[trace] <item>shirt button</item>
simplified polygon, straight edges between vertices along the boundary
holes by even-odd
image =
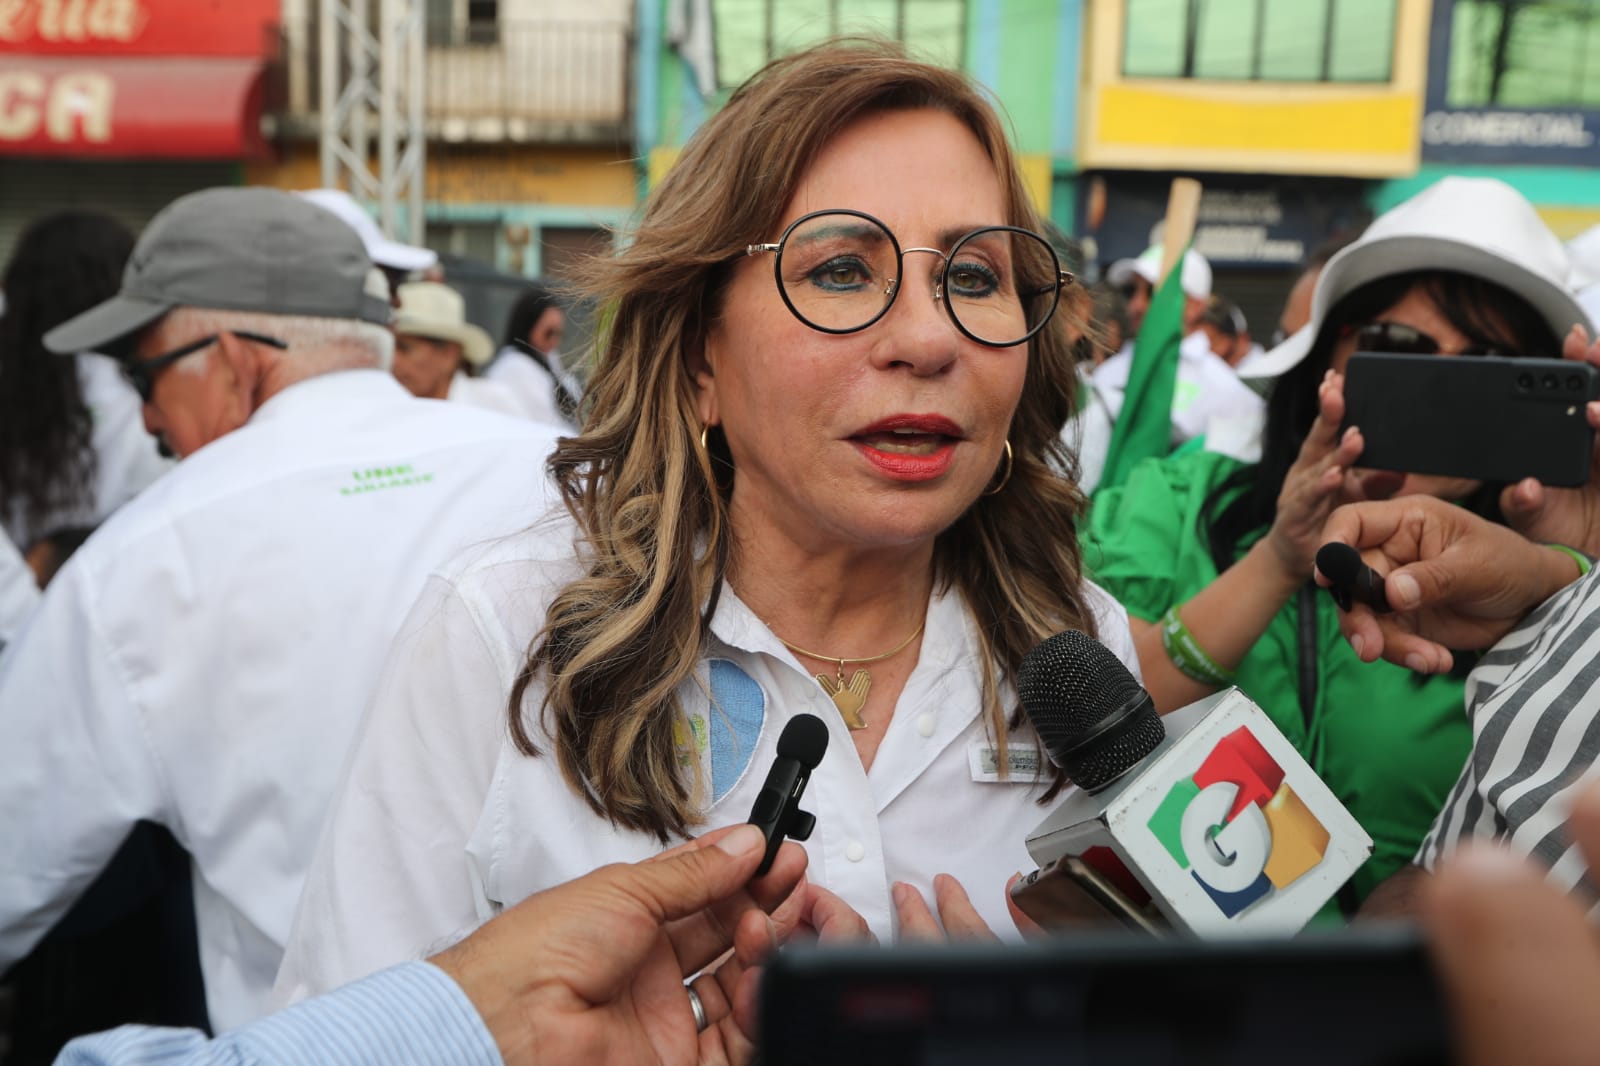
[[[846,857],[851,863],[859,862],[865,857],[865,849],[863,844],[858,841],[850,841],[847,845],[845,852]]]
[[[933,714],[925,714],[918,717],[917,724],[917,729],[920,735],[925,738],[932,737],[936,729],[936,722]]]

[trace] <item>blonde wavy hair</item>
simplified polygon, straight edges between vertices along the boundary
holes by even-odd
[[[585,574],[556,595],[511,695],[508,708],[511,736],[523,754],[541,754],[523,714],[528,688],[543,679],[546,722],[564,778],[615,825],[668,837],[685,834],[700,818],[697,780],[679,763],[679,686],[697,675],[729,556],[728,497],[733,472],[724,449],[702,450],[690,363],[702,350],[732,267],[747,244],[774,239],[786,206],[811,162],[831,139],[866,114],[919,109],[944,110],[970,129],[995,165],[1013,226],[1041,229],[998,115],[962,74],[915,61],[891,43],[839,40],[775,61],[751,79],[698,131],[655,192],[627,249],[595,266],[587,285],[604,309],[582,433],[562,441],[549,466],[579,527]],[[1010,430],[1014,469],[1000,492],[979,499],[935,541],[935,581],[959,592],[978,623],[984,708],[991,733],[1001,745],[1022,717],[1001,707],[1000,684],[1039,640],[1069,626],[1094,633],[1094,618],[1083,596],[1077,526],[1086,501],[1074,484],[1075,460],[1059,432],[1075,409],[1075,373],[1066,320],[1082,302],[1064,299],[1048,327],[1031,339],[1023,393]],[[1058,777],[1040,800],[1048,800],[1063,784]]]

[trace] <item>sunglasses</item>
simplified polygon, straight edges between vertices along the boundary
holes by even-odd
[[[122,375],[138,394],[143,402],[150,403],[153,393],[154,382],[160,371],[182,358],[204,349],[220,340],[220,334],[212,334],[151,359],[145,360],[124,359],[120,364]],[[242,339],[266,345],[282,351],[288,348],[287,342],[268,336],[244,330],[228,330],[231,334]]]
[[[1433,355],[1443,350],[1435,337],[1421,330],[1395,322],[1374,322],[1358,327],[1344,327],[1340,335],[1355,337],[1357,350],[1369,352],[1390,354]],[[1493,345],[1476,345],[1453,353],[1465,356],[1504,356],[1512,353]]]

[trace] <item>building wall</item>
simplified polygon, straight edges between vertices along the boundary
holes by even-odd
[[[1600,44],[1600,4],[1527,5],[1509,42],[1510,66],[1501,80],[1507,87],[1504,100],[1487,99],[1482,39],[1474,57],[1472,40],[1457,37],[1483,28],[1486,5],[1455,0],[1435,0],[1430,19],[1430,58],[1421,145],[1422,164],[1416,172],[1381,184],[1374,194],[1374,208],[1383,211],[1449,173],[1495,177],[1522,191],[1558,235],[1568,239],[1600,223],[1600,113],[1592,83],[1589,43]]]
[[[634,209],[636,190],[633,159],[623,151],[588,147],[505,144],[441,145],[431,145],[426,168],[425,203],[429,243],[445,251],[482,258],[498,268],[533,278],[545,272],[545,236],[552,231],[600,230],[621,227]],[[316,188],[320,183],[320,165],[315,144],[293,145],[281,161],[247,166],[245,182],[288,189]]]
[[[1070,224],[1072,208],[1073,143],[1076,135],[1079,41],[1084,0],[965,0],[964,26],[958,64],[993,94],[1010,124],[1026,181],[1040,210],[1060,223]],[[641,180],[645,190],[657,183],[697,127],[726,100],[728,89],[704,92],[696,81],[696,70],[667,38],[674,29],[682,27],[681,13],[692,5],[675,0],[637,0],[639,110],[634,127],[641,158]]]
[[[1123,75],[1123,43],[1128,29],[1126,0],[1096,0],[1088,12],[1085,91],[1082,99],[1080,161],[1084,167],[1372,177],[1392,177],[1413,174],[1419,162],[1420,107],[1426,75],[1429,0],[1397,0],[1391,72],[1388,82],[1363,83],[1266,81],[1131,77]]]
[[[427,57],[429,83],[426,106],[430,116],[451,122],[443,134],[454,141],[474,135],[474,123],[493,118],[507,123],[477,136],[493,139],[528,139],[517,131],[515,123],[624,123],[627,117],[630,44],[627,31],[631,17],[629,0],[500,0],[498,38],[495,43],[465,43],[429,47]]]

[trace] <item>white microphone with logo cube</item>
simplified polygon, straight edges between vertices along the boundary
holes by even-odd
[[[1300,929],[1371,855],[1372,839],[1256,704],[1234,687],[1164,718],[1168,736],[1137,770],[1097,795],[1077,789],[1027,838],[1029,853],[1041,867],[1065,855],[1077,856],[1127,892],[1129,875],[1150,899],[1174,927],[1205,935],[1235,932],[1290,932]]]
[[[1108,650],[1083,634],[1069,631],[1045,642],[1026,660],[1017,680],[1024,708],[1051,756],[1079,784],[1027,838],[1030,855],[1042,867],[1072,856],[1146,914],[1153,906],[1172,928],[1202,935],[1290,933],[1302,928],[1340,889],[1371,854],[1373,840],[1260,707],[1234,687],[1158,719],[1148,695]]]

